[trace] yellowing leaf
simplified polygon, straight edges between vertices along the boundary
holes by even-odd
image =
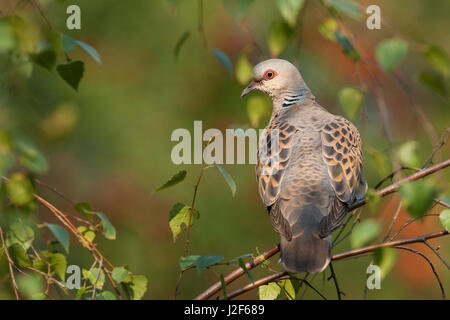
[[[241,84],[244,85],[248,84],[252,78],[253,74],[253,67],[249,61],[246,53],[244,51],[239,57],[236,64],[235,73],[237,81]]]
[[[360,110],[362,106],[363,102],[363,96],[362,92],[355,88],[351,87],[346,87],[341,89],[339,93],[339,102],[346,115],[350,121],[354,121]]]
[[[421,163],[421,161],[417,154],[418,148],[419,150],[419,145],[417,141],[407,141],[400,146],[397,151],[399,159],[403,165],[411,167],[419,167]]]
[[[450,209],[445,209],[440,213],[439,217],[442,224],[446,230],[450,230]]]
[[[335,34],[339,29],[339,27],[338,22],[334,19],[333,18],[329,18],[319,26],[319,32],[326,38],[332,41],[336,41],[337,40]]]
[[[374,264],[379,266],[381,270],[381,279],[384,279],[386,276],[391,270],[394,267],[396,258],[396,253],[395,249],[385,247],[387,248],[381,248],[376,250],[374,256]]]
[[[260,300],[275,300],[279,295],[281,291],[281,287],[275,282],[270,282],[269,284],[260,286],[258,289],[258,292]]]
[[[181,203],[176,203],[172,209],[169,215],[169,226],[172,232],[173,236],[173,241],[176,242],[176,240],[181,233],[183,229],[187,228],[189,222],[191,211],[190,207]],[[199,213],[197,210],[193,210],[193,214],[191,220],[191,226],[194,222],[194,220],[199,218]]]
[[[263,121],[267,121],[270,117],[271,111],[271,107],[269,98],[265,96],[259,95],[253,95],[248,98],[246,107],[251,126],[254,128],[258,128]]]
[[[449,58],[446,52],[440,47],[433,45],[429,45],[424,52],[424,57],[429,64],[437,71],[441,73],[442,75],[447,76],[450,74],[450,63]]]
[[[278,57],[280,53],[282,53],[288,44],[288,42],[293,33],[293,31],[287,23],[278,21],[272,23],[269,29],[268,43],[270,51],[272,57]]]
[[[291,27],[295,27],[297,23],[297,18],[300,11],[305,1],[303,0],[276,0],[276,3],[281,15]]]
[[[9,198],[12,204],[19,206],[23,206],[27,204],[33,200],[33,194],[34,190],[30,180],[26,176],[21,173],[14,173],[9,179],[6,183],[6,191]]]

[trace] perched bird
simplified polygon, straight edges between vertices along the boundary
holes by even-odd
[[[288,273],[310,272],[314,273],[324,271],[331,259],[331,235],[342,223],[351,205],[364,197],[367,190],[367,185],[362,172],[362,152],[360,136],[355,126],[342,116],[333,115],[319,105],[296,67],[287,61],[279,59],[270,59],[257,64],[253,70],[253,81],[242,91],[241,98],[256,89],[268,94],[273,100],[273,111],[269,122],[259,140],[257,170],[257,179],[260,195],[268,211],[273,227],[281,235],[280,250],[280,262]]]

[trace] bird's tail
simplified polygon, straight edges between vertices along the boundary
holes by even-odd
[[[329,237],[321,238],[315,237],[312,232],[306,231],[298,236],[294,237],[289,241],[283,237],[281,237],[280,248],[280,262],[284,267],[287,272],[294,274],[305,272],[315,273],[323,271],[327,266],[331,259],[331,245]]]

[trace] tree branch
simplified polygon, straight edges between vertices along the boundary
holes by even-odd
[[[411,243],[420,242],[433,238],[444,236],[450,234],[445,230],[417,237],[394,241],[366,247],[338,254],[333,256],[331,260],[338,260],[358,255],[378,249],[378,248],[394,246]],[[404,184],[404,183],[417,180],[450,166],[450,159],[449,159],[426,169],[421,170],[382,189],[377,192],[378,195],[382,197],[386,196],[397,191],[400,185]],[[279,252],[279,245],[276,245],[265,252],[246,263],[245,267],[249,270],[257,266],[267,259]],[[222,289],[221,281],[218,281],[195,298],[195,300],[204,300],[209,298]],[[231,273],[224,277],[224,283],[227,285],[237,279],[245,273],[244,269],[238,268],[231,272]],[[368,202],[367,198],[356,203],[349,207],[349,212],[364,205]]]
[[[380,248],[391,247],[403,249],[407,247],[400,247],[401,245],[415,243],[420,243],[430,239],[441,237],[449,234],[450,233],[446,230],[436,232],[432,233],[405,239],[398,240],[365,247],[338,254],[332,256],[332,261],[342,260],[348,258],[361,255],[368,252],[372,252]],[[286,271],[282,271],[258,280],[253,283],[247,285],[228,294],[228,298],[232,298],[242,294],[260,286],[276,280],[288,274]],[[212,292],[212,287],[203,293],[195,298],[195,300],[206,300],[219,290]],[[436,274],[433,265],[433,272]],[[408,248],[404,250],[411,249]]]

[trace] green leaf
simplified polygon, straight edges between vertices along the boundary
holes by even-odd
[[[142,275],[131,275],[127,278],[126,282],[128,286],[131,290],[132,296],[134,300],[140,300],[143,296],[147,290],[147,287],[148,281],[146,277]]]
[[[0,21],[0,53],[8,52],[14,48],[16,44],[16,40],[14,35],[14,31],[12,27],[5,21]]]
[[[258,289],[258,292],[260,300],[275,300],[279,295],[281,291],[281,287],[275,282],[270,282],[269,284],[260,286]]]
[[[450,209],[446,209],[442,211],[439,216],[441,223],[446,230],[450,230]]]
[[[101,219],[105,238],[109,239],[110,240],[115,240],[116,238],[116,230],[107,217],[103,213],[99,212],[96,212],[97,216]]]
[[[162,190],[173,186],[181,182],[185,179],[187,173],[186,170],[182,170],[174,175],[164,184],[155,190],[154,192],[157,192]]]
[[[105,275],[102,269],[94,268],[92,270],[88,270],[82,269],[83,277],[89,280],[92,285],[96,284],[96,288],[101,290],[102,289],[105,282]]]
[[[78,90],[79,84],[84,74],[84,63],[81,61],[76,61],[65,64],[58,65],[56,69],[58,73],[70,86],[76,90]]]
[[[353,45],[349,40],[342,32],[336,31],[334,35],[337,41],[343,48],[344,53],[351,59],[355,62],[359,62],[360,56],[356,49],[355,49]]]
[[[400,39],[393,38],[382,41],[377,47],[376,50],[376,58],[378,62],[385,72],[389,73],[393,71],[396,66],[403,60],[406,55],[408,51],[408,43]]]
[[[96,50],[96,49],[91,46],[83,41],[75,40],[76,44],[80,47],[87,53],[100,65],[101,65],[101,60],[100,56]]]
[[[229,187],[232,193],[233,198],[234,197],[236,193],[236,185],[234,180],[233,179],[225,169],[223,169],[223,167],[217,164],[214,164],[214,165],[220,172],[223,176]]]
[[[366,195],[367,195],[368,201],[368,205],[371,211],[375,213],[376,212],[378,212],[379,205],[381,200],[381,196],[372,188],[369,188]]]
[[[94,213],[90,204],[86,202],[79,202],[74,205],[74,209],[82,215],[89,219],[91,222],[93,218],[93,216],[95,213],[95,211]]]
[[[66,272],[67,268],[67,262],[66,258],[63,254],[59,253],[53,253],[50,259],[51,269],[62,281],[65,281]]]
[[[419,219],[430,209],[434,199],[437,194],[437,190],[431,185],[423,181],[417,181],[413,182],[409,182],[402,184],[399,188],[400,194],[404,202],[404,206],[410,216],[414,218]]]
[[[169,215],[169,226],[172,232],[174,243],[181,233],[184,227],[186,229],[189,223],[189,219],[191,212],[190,206],[185,205],[181,203],[176,203],[173,207]],[[199,218],[199,212],[194,209],[193,214],[191,221],[191,225],[193,224],[194,220]]]
[[[8,170],[12,168],[15,162],[15,157],[13,153],[12,154],[13,144],[13,137],[8,131],[0,129],[0,172],[1,176],[6,174]]]
[[[195,264],[195,261],[201,256],[199,255],[189,255],[191,256],[184,257],[180,257],[179,262],[180,269],[183,270]]]
[[[45,223],[45,224],[48,228],[53,234],[58,241],[63,247],[68,254],[69,252],[69,236],[66,230],[62,227],[58,225]]]
[[[77,231],[81,233],[88,241],[92,243],[94,240],[96,236],[95,231],[90,225],[89,227],[83,226],[79,226],[77,229]],[[83,243],[84,246],[88,247],[90,245],[83,239],[81,239]]]
[[[254,128],[259,128],[260,124],[269,119],[271,114],[271,107],[270,100],[266,96],[258,95],[252,95],[247,99],[247,103],[246,107],[251,126]]]
[[[12,204],[19,206],[23,206],[28,204],[34,199],[33,195],[34,189],[30,180],[26,176],[21,173],[15,173],[8,179],[5,185],[7,194]]]
[[[339,29],[339,27],[338,23],[335,19],[331,18],[329,18],[319,26],[319,32],[327,39],[328,39],[332,41],[337,41],[335,34]]]
[[[226,284],[224,278],[224,277],[221,273],[220,275],[220,279],[223,293],[224,296],[224,300],[227,300],[228,299],[227,295]]]
[[[24,250],[27,251],[31,245],[34,240],[35,234],[33,230],[30,226],[26,225],[21,221],[11,224],[6,234],[5,242],[7,247],[9,247],[15,244],[21,245]]]
[[[96,300],[117,300],[115,295],[111,292],[109,291],[104,291],[97,295]]]
[[[42,300],[46,297],[42,292],[44,291],[42,277],[39,275],[32,276],[26,275],[20,275],[17,279],[17,284],[21,293],[28,299],[35,300]]]
[[[175,60],[177,60],[181,49],[189,37],[190,35],[190,31],[187,31],[183,33],[178,40],[174,48],[174,54]]]
[[[290,39],[293,33],[293,29],[286,22],[282,21],[276,21],[271,24],[269,31],[268,40],[268,44],[270,51],[271,57],[277,57],[284,51],[287,46]]]
[[[251,272],[248,270],[246,266],[244,261],[243,261],[241,257],[239,260],[239,264],[240,266],[245,272],[249,278],[252,283],[254,283],[254,279]]]
[[[249,83],[253,76],[253,67],[249,61],[248,58],[246,51],[239,56],[239,57],[236,63],[235,74],[237,80],[240,84],[245,85]]]
[[[48,70],[52,69],[56,62],[56,55],[55,51],[51,50],[45,50],[37,54],[33,55],[32,54],[32,58],[33,62],[39,65]]]
[[[421,72],[419,75],[419,81],[433,91],[443,96],[446,96],[447,92],[447,91],[443,78],[438,74],[430,72]]]
[[[129,275],[129,271],[124,267],[115,267],[112,272],[112,277],[115,282],[120,283],[126,280]]]
[[[220,261],[225,257],[221,256],[212,256],[204,255],[206,256],[194,255],[190,255],[192,256],[185,257],[181,257],[179,261],[180,269],[183,270],[186,268],[192,266],[190,265],[195,265],[197,269],[198,274],[200,274],[203,270],[212,265],[215,264]]]
[[[31,262],[25,250],[22,245],[16,243],[12,245],[11,246],[10,250],[13,255],[13,259],[19,267],[25,268],[31,266]]]
[[[224,257],[222,256],[199,256],[195,261],[195,262],[197,269],[198,274],[200,274],[203,270],[212,265],[224,259]]]
[[[62,47],[65,52],[70,52],[75,48],[76,44],[76,40],[69,36],[65,34],[62,34],[61,37],[61,41]]]
[[[233,73],[233,67],[231,61],[227,55],[223,52],[217,49],[213,49],[213,53],[224,66],[230,74],[231,76]]]
[[[380,232],[381,228],[377,222],[373,220],[366,220],[362,222],[357,224],[356,224],[351,234],[351,242],[352,248],[359,248],[369,243],[377,237]]]
[[[48,171],[48,163],[46,158],[35,145],[35,144],[28,139],[23,138],[16,140],[16,147],[18,154],[19,160],[22,165],[29,170],[36,173],[44,173]]]
[[[380,267],[381,271],[381,279],[384,279],[389,272],[391,271],[395,264],[396,257],[396,253],[395,249],[385,247],[387,248],[380,248],[376,250],[375,249],[374,258],[374,264]]]
[[[287,279],[281,280],[279,284],[289,301],[290,300],[295,300],[296,294],[296,290],[295,290],[291,280]]]
[[[80,287],[80,289],[78,289],[76,296],[76,300],[80,300],[83,296],[83,295],[86,290],[86,288],[84,287]]]
[[[435,45],[431,45],[426,48],[426,49],[423,54],[425,59],[434,69],[442,74],[442,75],[447,76],[450,74],[450,63],[449,58],[447,54],[442,48]]]
[[[339,12],[350,17],[355,19],[358,20],[362,17],[362,15],[356,2],[352,0],[327,0],[327,4],[335,9]]]
[[[276,0],[276,3],[281,15],[291,27],[295,27],[297,23],[297,18],[300,11],[305,1],[303,0]]]
[[[341,89],[339,93],[339,102],[346,115],[350,121],[354,121],[360,110],[363,104],[363,96],[362,92],[355,88],[351,87],[346,87]]]
[[[398,148],[397,154],[400,161],[403,165],[415,168],[420,167],[421,163],[421,160],[418,155],[417,152],[419,149],[419,145],[417,141],[408,141],[404,143]]]
[[[237,23],[240,23],[245,15],[246,15],[248,11],[250,6],[254,1],[255,0],[223,0],[224,7]]]
[[[32,265],[33,267],[34,268],[43,272],[46,273],[48,272],[48,265],[49,263],[43,259],[35,258]]]

